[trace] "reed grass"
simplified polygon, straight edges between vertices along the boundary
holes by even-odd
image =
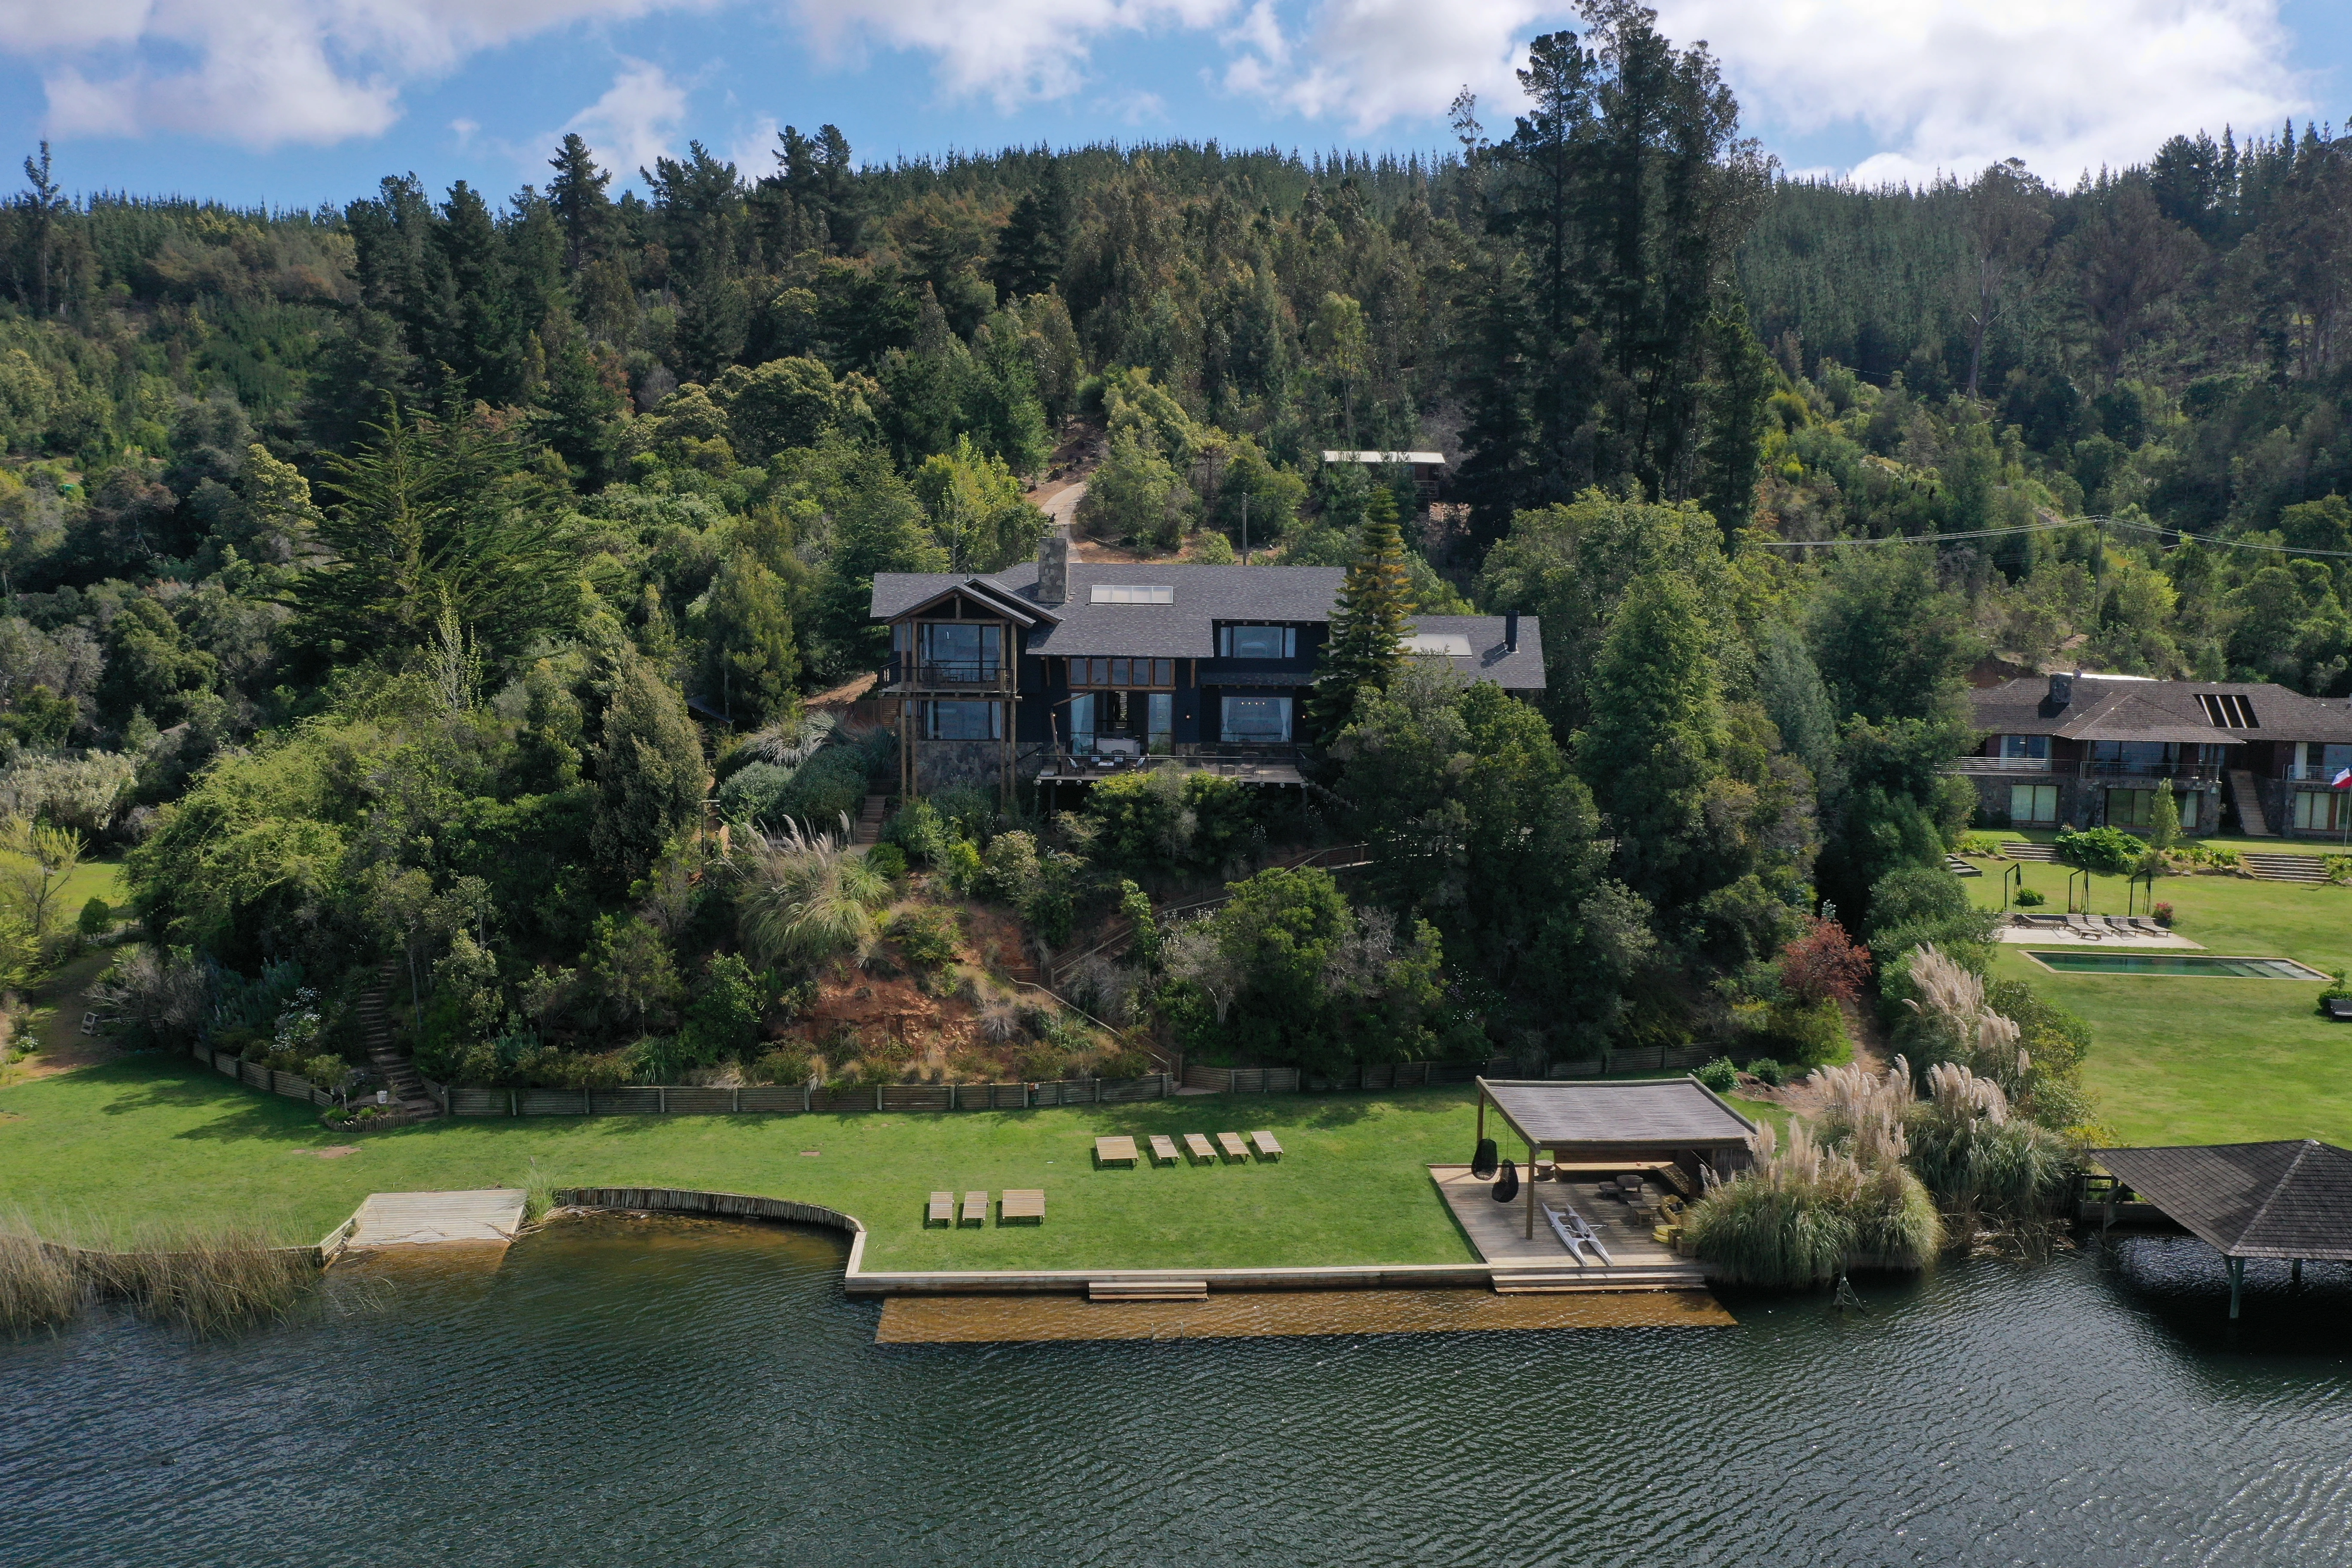
[[[0,1222],[0,1331],[19,1334],[68,1322],[92,1299],[121,1301],[148,1321],[180,1329],[197,1338],[217,1337],[289,1319],[310,1300],[320,1273],[315,1254],[309,1248],[274,1247],[257,1230],[222,1226],[144,1235],[127,1244],[87,1246],[46,1237],[18,1216]]]
[[[79,1312],[88,1290],[68,1251],[45,1242],[29,1228],[11,1221],[0,1221],[0,1333],[19,1336],[64,1324]]]

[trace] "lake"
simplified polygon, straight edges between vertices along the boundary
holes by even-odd
[[[1948,1265],[1920,1283],[1862,1285],[1867,1313],[1840,1314],[1825,1297],[1726,1298],[1740,1327],[987,1346],[876,1346],[877,1304],[842,1296],[843,1238],[795,1228],[592,1217],[527,1237],[495,1271],[436,1261],[377,1273],[339,1270],[314,1317],[232,1342],[194,1345],[107,1310],[52,1338],[0,1346],[0,1562],[13,1565],[686,1564],[1282,1563],[2269,1564],[2345,1562],[2352,1546],[2352,1378],[2345,1269],[2316,1268],[2300,1296],[2258,1265],[2244,1322],[2230,1330],[2218,1259],[2190,1240],[2137,1240],[2025,1267],[1989,1258]]]

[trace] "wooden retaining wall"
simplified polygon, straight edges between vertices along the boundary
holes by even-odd
[[[451,1115],[514,1117],[654,1114],[784,1114],[831,1111],[945,1111],[1024,1109],[1057,1105],[1130,1103],[1166,1098],[1175,1088],[1170,1074],[1155,1074],[1130,1079],[1089,1079],[1021,1084],[888,1085],[832,1089],[768,1086],[726,1089],[683,1086],[629,1086],[614,1089],[471,1089],[425,1082],[427,1089]]]

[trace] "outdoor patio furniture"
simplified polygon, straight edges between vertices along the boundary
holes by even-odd
[[[954,1215],[953,1193],[947,1191],[934,1191],[929,1195],[925,1222],[927,1226],[933,1224],[952,1226]]]
[[[1132,1136],[1116,1135],[1096,1138],[1095,1155],[1098,1166],[1124,1165],[1132,1168],[1138,1158],[1138,1150]]]
[[[988,1206],[988,1194],[984,1190],[966,1191],[963,1198],[960,1223],[963,1226],[981,1226],[985,1224]]]
[[[2352,997],[2339,997],[2327,998],[2327,1006],[2330,1018],[2336,1021],[2352,1021]]]
[[[1272,1162],[1279,1160],[1283,1153],[1282,1147],[1269,1131],[1256,1131],[1248,1135],[1260,1160]]]
[[[1185,1145],[1191,1158],[1196,1163],[1214,1163],[1216,1157],[1215,1150],[1202,1134],[1193,1133],[1184,1135]]]
[[[1045,1194],[1042,1189],[1009,1189],[1003,1194],[1000,1208],[1000,1224],[1019,1221],[1032,1221],[1041,1223],[1045,1216]]]
[[[1179,1152],[1173,1141],[1165,1135],[1151,1135],[1149,1141],[1153,1161],[1156,1164],[1163,1166],[1176,1164],[1179,1159]]]
[[[1248,1158],[1248,1149],[1239,1135],[1232,1132],[1221,1132],[1216,1135],[1218,1145],[1226,1160],[1232,1162],[1245,1162]]]
[[[2102,941],[2106,933],[2093,923],[2091,917],[2082,914],[2070,914],[2065,917],[2067,929],[2082,941]]]
[[[2169,934],[2168,929],[2151,918],[2147,917],[2132,916],[2127,918],[2128,923],[2133,930],[2138,932],[2153,935]]]

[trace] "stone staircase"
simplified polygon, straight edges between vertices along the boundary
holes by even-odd
[[[869,846],[879,842],[879,836],[887,816],[887,795],[869,795],[865,797],[862,810],[853,830],[853,845]]]
[[[2001,852],[2007,858],[2017,861],[2042,863],[2058,863],[2055,849],[2053,845],[2019,841],[2003,842]]]
[[[1496,1266],[1492,1272],[1493,1289],[1499,1294],[1571,1293],[1655,1289],[1696,1289],[1706,1288],[1704,1270],[1696,1264],[1656,1264],[1581,1268],[1571,1265],[1557,1267]]]
[[[387,959],[379,968],[376,983],[362,995],[355,1010],[369,1063],[402,1110],[415,1116],[437,1116],[442,1108],[426,1089],[407,1054],[399,1048],[394,1037],[389,1013],[389,997],[397,972],[396,961]]]
[[[1980,877],[1983,873],[1982,868],[1971,861],[1960,856],[1948,854],[1944,858],[1946,868],[1957,876],[1964,878]]]
[[[2232,799],[2237,807],[2241,832],[2250,837],[2276,837],[2269,825],[2262,806],[2260,790],[2252,773],[2249,770],[2236,769],[2226,773]]]
[[[2241,853],[2240,863],[2257,879],[2308,884],[2321,884],[2326,880],[2326,864],[2320,858],[2311,855],[2250,852]]]

